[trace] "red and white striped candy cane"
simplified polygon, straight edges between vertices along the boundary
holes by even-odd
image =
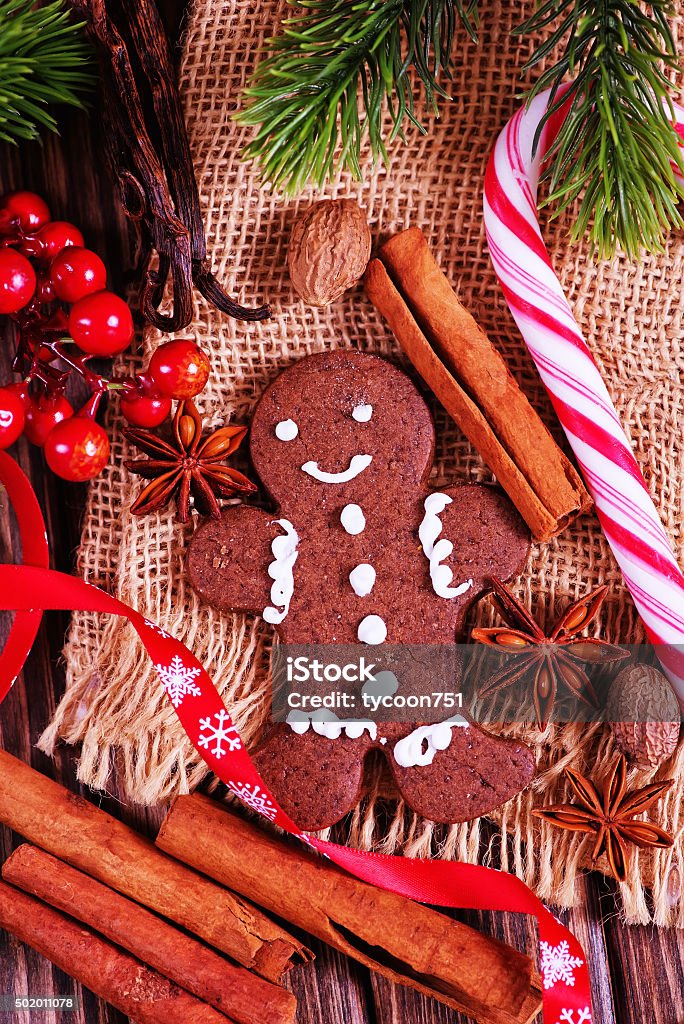
[[[664,646],[657,651],[684,707],[684,646],[679,650],[670,645],[684,645],[684,578],[603,380],[587,346],[549,258],[538,222],[537,202],[540,167],[564,115],[547,124],[535,156],[532,141],[550,98],[547,91],[519,110],[500,134],[488,165],[485,184],[484,217],[491,258],[508,303],[560,419],[595,502],[600,522],[652,643]],[[684,135],[684,110],[675,106],[679,135]]]

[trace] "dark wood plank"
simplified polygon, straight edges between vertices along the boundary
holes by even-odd
[[[337,951],[300,932],[300,936],[316,954],[315,968],[311,970],[294,970],[288,977],[286,985],[298,998],[297,1024],[307,1024],[317,1022],[335,1024],[374,1024],[375,1016],[369,973]]]
[[[684,932],[676,929],[661,929],[650,926],[626,926],[621,923],[615,903],[615,888],[613,883],[604,879],[597,879],[595,885],[605,929],[608,971],[611,977],[616,1020],[621,1024],[640,1024],[651,1021],[675,1024],[684,1023]]]
[[[557,915],[579,940],[587,956],[590,969],[592,996],[595,1020],[604,1024],[612,1024],[616,1020],[612,995],[612,982],[606,954],[605,922],[602,917],[598,889],[600,883],[599,876],[591,875],[578,878],[578,908],[568,911],[558,911]]]
[[[378,1024],[396,1024],[401,1021],[407,1024],[467,1024],[469,1019],[441,1004],[405,987],[394,985],[379,975],[374,974],[370,977]]]

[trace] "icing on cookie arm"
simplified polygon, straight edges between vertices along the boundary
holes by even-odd
[[[424,502],[424,517],[419,529],[419,537],[424,555],[428,559],[430,576],[433,588],[436,594],[445,599],[458,597],[467,592],[473,585],[473,579],[469,578],[451,587],[454,573],[447,565],[443,564],[453,552],[453,544],[448,539],[441,537],[442,527],[441,515],[453,501],[446,493],[432,493]]]
[[[529,533],[523,521],[500,490],[490,486],[476,484],[459,486],[432,493],[425,498],[423,516],[419,530],[419,539],[426,558],[433,588],[440,597],[451,599],[466,595],[473,599],[493,575],[505,581],[519,572],[529,551]],[[452,556],[455,550],[458,567],[458,578],[454,576]],[[483,536],[489,539],[483,544]]]

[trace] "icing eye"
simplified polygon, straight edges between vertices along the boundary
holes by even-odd
[[[291,418],[277,423],[275,430],[276,437],[280,440],[286,442],[293,440],[298,436],[299,429],[296,423]]]
[[[369,404],[358,404],[352,411],[352,416],[355,421],[362,423],[369,422],[372,416],[373,410],[373,406]]]

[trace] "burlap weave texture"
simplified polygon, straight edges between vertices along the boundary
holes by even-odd
[[[285,267],[288,236],[297,211],[317,197],[313,190],[289,202],[263,185],[254,166],[239,159],[249,133],[230,120],[258,49],[277,24],[285,5],[279,1],[198,0],[189,18],[181,68],[181,86],[213,266],[220,282],[247,303],[271,301],[275,317],[261,326],[236,323],[197,299],[192,334],[212,356],[213,376],[201,402],[207,425],[217,425],[228,417],[246,423],[263,387],[285,366],[304,355],[333,345],[384,353],[402,362],[395,343],[359,288],[324,311],[307,307],[292,293]],[[509,33],[530,9],[530,3],[482,0],[480,43],[459,39],[450,103],[442,102],[440,120],[426,115],[427,135],[410,132],[407,144],[394,144],[389,167],[368,168],[364,185],[342,178],[322,194],[356,197],[368,214],[375,242],[408,225],[421,226],[458,294],[500,348],[532,402],[555,430],[549,403],[502,298],[487,256],[481,210],[484,169],[496,135],[518,105],[519,73],[535,42]],[[570,245],[567,222],[550,224],[545,232],[558,274],[600,366],[679,557],[683,561],[684,443],[682,439],[684,352],[682,348],[684,241],[673,235],[664,254],[629,265],[624,258],[593,265],[584,244]],[[141,484],[121,467],[128,451],[116,410],[112,410],[113,452],[110,468],[91,487],[78,563],[80,574],[136,607],[191,647],[213,676],[247,742],[255,738],[268,715],[267,668],[271,628],[252,617],[220,615],[200,603],[183,579],[184,552],[193,528],[176,526],[172,511],[139,519],[127,511]],[[121,778],[132,800],[153,804],[196,785],[206,774],[132,631],[119,622],[77,613],[66,648],[67,691],[41,744],[49,750],[58,739],[81,744],[80,778],[89,785],[106,788],[116,751]],[[568,762],[600,772],[613,756],[612,740],[600,727],[575,726],[542,734],[528,728],[523,736],[536,747],[541,775],[533,789],[505,807],[501,815],[503,867],[516,872],[544,898],[572,905],[576,873],[587,855],[581,839],[538,827],[529,814],[532,805],[562,798],[561,769]],[[551,544],[535,548],[516,590],[543,621],[602,581],[612,586],[603,618],[607,638],[636,644],[644,635],[596,519],[588,515]],[[480,822],[440,830],[410,814],[379,791],[371,791],[348,824],[351,844],[419,855],[438,854],[468,860],[482,857]],[[683,876],[679,810],[684,784],[679,781],[661,808],[662,823],[679,835],[673,851],[631,860],[630,879],[621,889],[628,920],[684,924],[678,893]],[[434,485],[458,479],[489,479],[480,459],[433,400],[438,438]],[[151,332],[139,357],[144,362],[160,339]],[[476,618],[487,622],[491,613],[483,601]],[[653,890],[653,906],[646,903],[645,884]],[[681,769],[682,756],[661,775]]]

